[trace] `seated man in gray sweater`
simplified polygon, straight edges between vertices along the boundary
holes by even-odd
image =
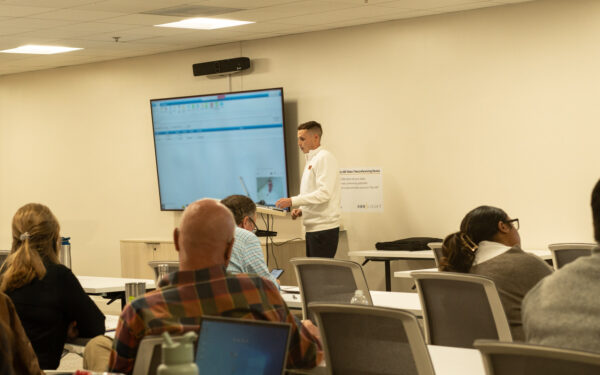
[[[600,250],[597,246],[592,252],[591,256],[581,257],[568,264],[536,285],[526,296],[522,303],[523,326],[527,341],[531,343],[577,350],[596,352],[600,352],[600,285],[598,281],[600,273]],[[600,180],[592,191],[591,205],[593,217],[595,240],[600,243]]]

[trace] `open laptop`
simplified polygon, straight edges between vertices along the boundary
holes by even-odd
[[[202,320],[195,359],[200,374],[239,375],[284,375],[291,329],[291,324],[262,321],[204,316]]]

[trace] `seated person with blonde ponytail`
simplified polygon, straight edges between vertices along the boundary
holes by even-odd
[[[512,219],[501,209],[489,206],[480,206],[469,212],[463,219],[460,226],[460,231],[449,235],[445,238],[442,248],[442,257],[439,267],[440,271],[460,272],[477,274],[491,278],[495,283],[510,326],[512,336],[514,341],[524,341],[521,314],[521,302],[528,291],[547,275],[551,274],[552,270],[541,258],[523,251],[520,247],[519,225],[518,219]]]
[[[48,207],[40,204],[30,203],[20,208],[13,217],[12,228],[13,239],[11,252],[0,270],[1,275],[0,290],[12,299],[22,324],[38,358],[41,369],[56,369],[59,364],[65,341],[69,338],[81,337],[90,338],[105,333],[104,316],[95,304],[85,293],[71,270],[59,263],[59,223]]]

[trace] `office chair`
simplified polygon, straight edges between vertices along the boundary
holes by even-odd
[[[447,272],[411,272],[411,276],[415,281],[423,309],[423,316],[426,340],[428,344],[472,348],[474,340],[483,338],[496,339],[503,341],[513,341],[507,318],[494,282],[487,277],[476,275]]]
[[[357,290],[363,291],[369,305],[373,305],[367,282],[360,264],[351,261],[325,258],[312,258],[294,258],[290,260],[294,267],[296,274],[300,292],[302,299],[302,309],[303,319],[312,319],[307,308],[308,304],[312,302],[343,303],[349,303]]]
[[[522,343],[511,343],[488,340],[475,340],[474,347],[482,353],[485,370],[487,375],[562,375],[566,374],[589,375],[600,374],[600,354]]]
[[[328,374],[359,375],[383,375],[388,374],[411,375],[434,375],[434,369],[417,318],[412,314],[403,310],[360,305],[345,305],[310,303],[309,309],[316,320],[320,329]]]
[[[10,254],[10,250],[0,250],[0,266],[1,266],[9,255]]]
[[[554,269],[557,270],[561,268],[565,265],[569,263],[582,256],[587,256],[591,255],[591,250],[598,245],[591,243],[556,243],[548,245],[549,249],[552,254],[552,260]]]
[[[433,251],[436,267],[439,267],[440,263],[441,260],[443,256],[442,251],[442,242],[434,242],[432,243],[428,243],[427,246]]]

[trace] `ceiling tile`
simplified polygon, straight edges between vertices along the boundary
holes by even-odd
[[[311,25],[334,24],[334,23],[343,22],[352,24],[351,20],[360,19],[389,14],[390,12],[390,8],[385,8],[373,6],[362,6],[352,8],[327,12],[305,15],[298,17],[279,19],[279,21],[292,24],[305,25]]]
[[[21,17],[33,15],[47,12],[53,10],[52,8],[44,7],[33,7],[21,6],[5,5],[5,3],[0,3],[0,16],[15,17]]]
[[[345,9],[353,7],[353,5],[342,3],[324,2],[313,0],[306,1],[300,1],[271,7],[235,12],[221,15],[219,18],[232,18],[237,20],[254,21],[256,22],[274,20],[310,14],[315,14],[329,11]]]
[[[134,25],[145,25],[152,26],[154,25],[178,21],[182,19],[181,17],[167,16],[156,15],[140,14],[129,14],[104,20],[103,22],[110,23],[120,23]]]
[[[34,18],[41,19],[71,20],[80,21],[90,21],[103,20],[108,18],[112,18],[121,16],[125,13],[110,12],[96,11],[92,11],[73,9],[61,9],[33,16]]]

